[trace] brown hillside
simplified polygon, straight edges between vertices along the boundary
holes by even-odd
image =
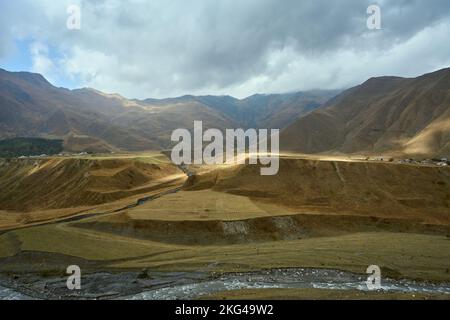
[[[335,91],[320,91],[272,95],[257,95],[241,100],[232,97],[212,96],[187,96],[165,99],[129,100],[117,94],[108,94],[89,88],[70,90],[54,87],[40,75],[26,72],[10,72],[0,69],[0,139],[21,136],[30,137],[56,138],[65,140],[65,148],[69,151],[90,151],[99,152],[123,150],[130,151],[142,151],[166,149],[171,146],[170,136],[173,130],[180,128],[192,129],[194,120],[202,120],[205,129],[212,128],[266,127],[282,128],[298,117],[318,107],[336,93]]]
[[[109,215],[74,223],[73,226],[100,231],[111,234],[166,243],[189,245],[207,245],[270,242],[276,240],[291,240],[342,235],[365,232],[385,232],[448,235],[450,228],[450,198],[447,191],[450,184],[450,170],[446,168],[431,167],[386,163],[354,162],[302,159],[291,157],[281,159],[279,174],[274,176],[260,176],[260,167],[253,165],[230,166],[209,170],[201,170],[190,177],[182,191],[164,196],[114,215]]]
[[[100,204],[147,192],[154,187],[153,182],[171,175],[181,173],[177,167],[167,163],[147,163],[130,159],[59,159],[28,160],[5,160],[0,163],[0,187],[2,191],[0,195],[0,210],[29,211],[87,206]]]
[[[283,131],[280,138],[282,149],[305,153],[336,152],[349,153],[393,153],[405,155],[426,156],[449,156],[450,126],[450,68],[448,68],[413,79],[389,77],[372,78],[361,85],[346,91],[328,102],[321,108],[299,119]]]
[[[350,214],[390,218],[413,219],[421,222],[450,224],[450,195],[448,191],[450,184],[450,168],[431,167],[386,163],[347,162],[341,161],[322,161],[286,158],[281,158],[279,174],[272,176],[261,176],[259,165],[243,165],[215,171],[191,177],[187,190],[210,190],[245,196],[257,202],[279,205],[295,212],[305,213]]]

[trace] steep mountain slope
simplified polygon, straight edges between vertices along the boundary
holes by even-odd
[[[283,150],[311,153],[325,152],[410,154],[420,156],[446,156],[450,154],[449,142],[450,138],[450,68],[413,78],[384,77],[373,78],[358,86],[350,89],[332,99],[319,109],[299,119],[283,131],[281,135],[281,145]]]
[[[111,150],[118,148],[143,149],[152,145],[152,141],[144,138],[133,128],[125,128],[112,124],[109,119],[111,114],[123,109],[123,103],[116,98],[96,94],[97,99],[86,97],[85,90],[75,91],[55,87],[45,80],[41,75],[23,72],[15,73],[8,72],[0,69],[0,138],[20,136],[31,137],[35,136],[66,139],[72,137],[90,137],[102,146],[100,151]],[[65,146],[70,150],[70,145]]]
[[[177,98],[163,99],[159,100],[155,99],[147,99],[141,102],[151,106],[161,106],[188,103],[199,103],[217,111],[223,114],[234,122],[236,126],[247,128],[276,128],[280,129],[285,127],[297,118],[317,108],[330,99],[339,93],[339,91],[333,90],[316,90],[312,91],[281,94],[256,94],[240,100],[230,96],[195,96],[189,95]]]
[[[241,104],[246,111],[246,121],[252,126],[267,128],[277,128],[282,129],[291,123],[296,119],[316,109],[333,97],[337,95],[340,91],[332,90],[312,90],[314,91],[301,92],[279,95],[280,94],[262,95],[254,95],[242,100]],[[252,114],[251,110],[258,110],[258,112]]]
[[[159,149],[166,146],[170,143],[170,133],[173,129],[182,127],[191,128],[194,120],[205,120],[205,126],[224,127],[232,127],[232,122],[220,113],[197,103],[172,104],[168,107],[149,107],[124,98],[118,95],[110,95],[91,89],[69,90],[55,87],[45,80],[41,75],[23,72],[15,73],[0,70],[0,138],[23,136],[28,137],[41,137],[60,138],[64,139],[66,149],[75,151],[150,150]]]
[[[87,88],[74,90],[53,87],[42,75],[24,72],[10,72],[0,69],[0,138],[23,137],[37,137],[63,139],[66,151],[93,151],[98,152],[124,150],[132,151],[161,149],[171,146],[170,135],[173,130],[179,128],[192,129],[194,120],[202,120],[205,129],[210,128],[222,129],[243,127],[282,128],[295,118],[316,108],[336,93],[332,91],[322,91],[276,95],[257,95],[241,100],[226,96],[189,96],[167,99],[128,100],[116,94],[106,94],[96,90]]]

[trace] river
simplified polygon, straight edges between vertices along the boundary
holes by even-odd
[[[82,278],[82,290],[71,294],[65,287],[65,279],[61,278],[45,279],[34,279],[27,288],[27,292],[35,292],[31,296],[23,293],[18,289],[13,289],[0,282],[0,299],[14,300],[19,299],[104,299],[141,300],[162,300],[195,299],[201,296],[229,290],[272,288],[292,288],[303,289],[307,288],[367,291],[366,276],[348,272],[326,269],[302,268],[291,268],[287,269],[277,269],[240,273],[228,273],[213,277],[207,273],[181,272],[165,273],[161,272],[149,273],[149,279],[140,279],[137,272],[109,273],[99,273],[87,275]],[[441,294],[448,294],[450,300],[450,283],[442,283],[422,282],[410,280],[381,279],[381,291],[390,292]],[[42,291],[43,286],[47,289]]]

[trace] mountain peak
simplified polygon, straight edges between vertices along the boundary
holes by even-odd
[[[449,121],[449,108],[448,91],[450,80],[450,67],[414,78],[388,77],[384,76],[371,78],[360,85],[346,91],[336,99],[332,99],[319,110],[297,120],[283,131],[280,138],[284,150],[306,153],[333,152],[366,154],[382,154],[436,157],[441,156],[448,156],[450,150],[448,142],[448,131],[445,126]]]
[[[3,79],[19,79],[38,86],[52,86],[51,83],[46,80],[45,77],[38,73],[26,72],[27,71],[11,72],[0,68],[0,77]]]

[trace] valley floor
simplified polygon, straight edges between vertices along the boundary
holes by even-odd
[[[117,194],[118,187],[124,196],[103,203],[97,202],[106,198],[95,195],[93,202],[73,213],[73,208],[59,209],[47,208],[21,213],[8,209],[0,214],[3,228],[0,238],[0,286],[12,287],[33,297],[39,294],[46,298],[72,297],[70,292],[64,292],[66,266],[78,264],[88,279],[94,279],[86,290],[85,298],[91,294],[105,298],[131,296],[154,289],[221,280],[226,283],[233,273],[242,273],[244,284],[236,289],[231,286],[224,289],[211,282],[215,289],[189,298],[261,298],[422,299],[450,299],[450,224],[449,199],[450,172],[448,168],[421,167],[398,164],[303,159],[290,157],[282,158],[279,176],[261,178],[258,167],[234,166],[219,168],[191,168],[193,174],[188,178],[176,168],[158,160],[158,166],[147,167],[122,159],[120,163],[69,163],[85,169],[90,179],[86,184],[90,195],[94,192]],[[311,270],[337,272],[335,281],[340,282],[339,271],[350,277],[355,285],[344,288],[283,287],[277,270],[297,270],[305,267]],[[361,289],[369,265],[381,266],[382,278],[394,285],[384,291],[370,292]],[[276,286],[265,289],[247,285],[247,277],[265,270],[275,271]],[[111,288],[104,273],[115,275],[121,279],[124,292],[120,293],[118,287]],[[104,180],[115,185],[115,190],[99,190]],[[407,289],[417,284],[423,289],[410,291],[400,285],[408,280]],[[59,212],[50,216],[39,214],[39,210]],[[118,184],[131,174],[130,185]],[[24,214],[29,216],[28,220],[13,218]],[[64,163],[50,164],[59,170]],[[136,161],[156,163],[145,158]],[[20,177],[14,177],[20,187]],[[167,296],[143,296],[142,298]]]

